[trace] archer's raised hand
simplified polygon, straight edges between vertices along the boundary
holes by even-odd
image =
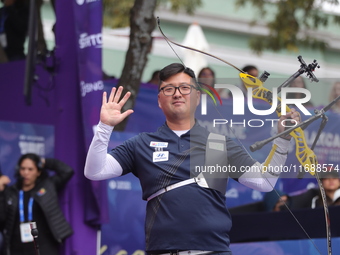
[[[102,104],[101,108],[100,117],[100,121],[105,124],[112,126],[116,126],[132,113],[133,113],[133,109],[126,110],[126,111],[122,113],[121,111],[131,94],[130,92],[127,92],[122,99],[120,99],[123,89],[121,85],[117,90],[114,86],[112,89],[108,99],[107,98],[107,94],[105,91],[103,94]]]

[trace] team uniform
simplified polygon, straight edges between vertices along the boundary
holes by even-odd
[[[147,206],[146,221],[146,251],[180,250],[189,249],[196,250],[229,251],[229,238],[228,233],[231,227],[231,221],[229,213],[225,205],[225,195],[213,189],[202,188],[196,182],[164,193],[150,200]],[[143,196],[145,200],[160,189],[187,179],[197,174],[197,166],[204,166],[206,146],[209,133],[205,128],[195,124],[191,130],[179,137],[165,124],[154,133],[143,133],[131,139],[109,152],[119,163],[122,167],[124,175],[131,172],[139,178],[143,192]],[[253,165],[255,162],[243,149],[230,139],[227,139],[227,148],[228,162],[238,168]],[[159,161],[157,154],[168,155]]]
[[[149,200],[147,205],[145,229],[146,239],[146,251],[151,254],[157,254],[169,251],[188,250],[198,250],[219,252],[226,255],[231,253],[229,246],[230,242],[228,234],[232,225],[230,215],[226,207],[224,194],[214,189],[201,187],[196,182],[176,188],[156,196],[152,196],[158,191],[164,188],[199,175],[196,168],[205,165],[206,148],[209,132],[197,123],[189,130],[181,134],[172,130],[165,124],[153,133],[142,133],[130,139],[106,154],[106,148],[113,128],[100,122],[90,148],[85,168],[85,176],[94,180],[106,179],[132,172],[140,180],[144,200]],[[243,148],[230,139],[226,137],[226,156],[229,164],[238,169],[246,166],[251,167],[259,164],[246,153]],[[253,188],[263,191],[257,177],[252,178],[241,172],[233,173],[233,179]],[[286,157],[275,153],[272,161],[277,165],[284,163]],[[279,148],[284,151],[289,142],[284,145],[280,144]],[[275,181],[271,185],[275,184],[277,177],[269,174]]]

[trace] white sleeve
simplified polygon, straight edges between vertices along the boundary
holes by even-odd
[[[290,141],[282,138],[278,138],[273,141],[277,146],[275,151],[269,162],[269,165],[265,168],[263,163],[261,164],[257,162],[241,175],[238,181],[244,185],[253,189],[263,192],[268,192],[273,190],[276,183],[278,179],[286,160],[290,143]]]
[[[117,160],[111,155],[107,153],[107,150],[109,141],[113,127],[110,126],[103,123],[99,122],[87,154],[84,172],[85,177],[91,180],[102,180],[111,178],[121,176],[123,171],[121,166]]]

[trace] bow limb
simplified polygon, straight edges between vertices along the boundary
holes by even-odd
[[[323,204],[326,223],[327,247],[328,255],[332,255],[331,239],[330,218],[325,191],[323,187],[317,171],[315,171],[315,167],[317,167],[318,163],[317,158],[315,154],[312,149],[308,147],[303,130],[300,126],[291,132],[290,135],[294,138],[296,146],[296,151],[295,153],[296,157],[302,166],[303,166],[304,170],[315,176],[319,187]],[[242,80],[246,88],[252,89],[252,97],[254,98],[263,100],[271,105],[272,105],[272,92],[268,89],[264,87],[262,82],[257,78],[247,74],[240,73],[240,77]],[[280,102],[276,108],[276,112],[279,118],[281,115],[281,104]],[[290,111],[290,107],[286,106],[286,112]],[[280,98],[277,97],[278,101],[281,102]]]
[[[293,130],[290,135],[294,138],[296,146],[296,150],[295,154],[297,158],[300,163],[311,175],[315,175],[315,167],[312,167],[317,165],[317,158],[313,151],[308,147],[303,130],[300,127]],[[272,92],[268,89],[264,87],[262,82],[257,78],[240,72],[240,76],[246,88],[252,89],[252,97],[254,98],[263,100],[271,105],[272,105]],[[281,104],[279,103],[278,107],[276,108],[276,112],[279,118],[281,115]],[[286,112],[290,111],[290,107],[286,106]],[[280,103],[280,98],[278,97],[278,100]]]
[[[157,24],[160,31],[163,37],[164,37],[167,42],[171,42],[173,44],[186,49],[198,52],[200,53],[211,57],[217,59],[222,62],[234,68],[239,71],[239,72],[244,73],[244,71],[236,66],[227,61],[220,58],[211,54],[194,48],[187,46],[182,45],[171,40],[164,34],[160,26],[160,20],[158,16],[157,19]],[[178,56],[177,53],[176,55]]]
[[[322,200],[323,202],[324,212],[326,224],[327,243],[327,249],[328,255],[331,255],[332,253],[331,235],[330,220],[330,216],[327,201],[326,194],[321,181],[319,177],[317,170],[315,176],[316,177],[319,187],[321,195]]]

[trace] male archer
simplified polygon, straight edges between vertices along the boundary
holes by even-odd
[[[143,199],[148,201],[146,211],[145,233],[146,237],[146,250],[148,254],[171,254],[176,253],[183,255],[220,254],[231,255],[229,233],[231,226],[231,218],[225,203],[225,186],[228,176],[215,181],[195,172],[195,166],[203,166],[212,161],[210,156],[214,157],[214,163],[222,162],[238,169],[245,169],[249,171],[233,173],[232,178],[248,187],[264,192],[272,191],[281,171],[262,171],[263,165],[251,158],[243,148],[235,143],[230,138],[210,133],[196,122],[194,115],[200,100],[200,89],[196,81],[194,72],[181,64],[175,63],[163,68],[160,72],[158,103],[166,118],[166,122],[155,133],[142,133],[126,141],[121,145],[107,153],[109,139],[114,127],[131,114],[134,110],[120,111],[130,96],[130,92],[126,93],[121,100],[122,87],[112,89],[108,99],[104,91],[99,123],[87,155],[85,170],[85,176],[92,180],[101,180],[132,173],[139,178],[142,187]],[[273,148],[267,159],[267,168],[284,165],[287,155],[290,137],[280,138],[274,140]],[[291,117],[295,123],[301,121],[298,113],[293,109],[284,116],[281,116],[278,126],[278,132],[282,132],[284,128],[280,122]]]

